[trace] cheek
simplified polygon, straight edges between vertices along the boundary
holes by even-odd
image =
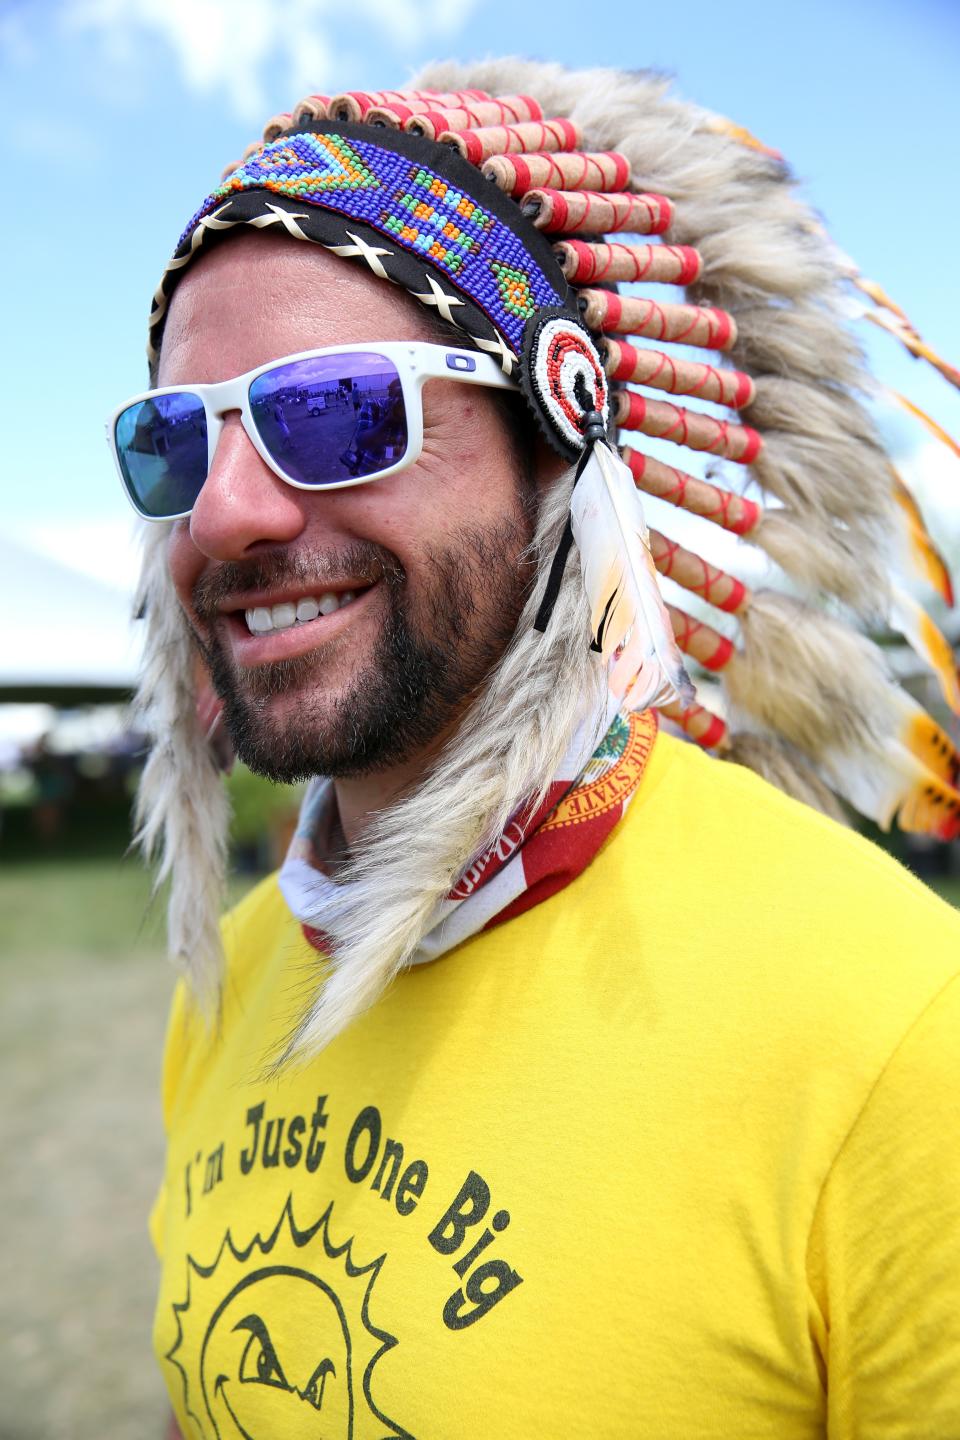
[[[481,396],[470,396],[468,401],[441,412],[429,423],[426,414],[423,453],[418,467],[431,483],[431,494],[438,524],[446,519],[448,531],[454,535],[462,523],[483,526],[518,513],[517,487],[519,478],[511,439],[498,412]]]
[[[425,395],[423,449],[416,464],[384,480],[326,497],[331,506],[339,506],[341,528],[359,538],[376,541],[397,556],[409,574],[416,573],[431,550],[457,547],[465,527],[484,528],[521,515],[516,469],[510,440],[498,412],[490,407],[483,395],[464,397],[462,386],[453,387],[453,397]]]
[[[502,435],[502,427],[497,413],[487,396],[463,386],[451,396],[448,388],[443,394],[431,396],[425,392],[424,401],[424,445],[445,446],[462,461],[481,453]]]

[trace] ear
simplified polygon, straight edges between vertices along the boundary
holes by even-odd
[[[532,437],[533,457],[532,471],[538,496],[541,500],[544,494],[570,467],[570,462],[562,456],[549,444],[544,436],[539,431]]]

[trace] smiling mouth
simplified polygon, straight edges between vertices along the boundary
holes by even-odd
[[[261,606],[246,609],[243,613],[249,633],[255,637],[308,624],[321,616],[326,617],[354,602],[364,590],[347,590],[339,593],[327,591],[314,596],[305,596],[295,601],[282,602],[269,607]]]
[[[237,1428],[244,1440],[256,1440],[256,1437],[250,1435],[235,1413],[226,1394],[226,1385],[229,1378],[222,1374],[217,1377],[213,1392],[221,1398]]]

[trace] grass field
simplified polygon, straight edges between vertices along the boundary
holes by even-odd
[[[0,1296],[0,1353],[4,1358],[0,1400],[0,1440],[161,1440],[168,1406],[149,1342],[157,1267],[146,1233],[146,1217],[163,1161],[158,1076],[165,1018],[173,977],[162,956],[162,916],[148,907],[148,883],[138,863],[101,854],[84,859],[5,862],[0,867],[0,1146],[4,1159],[0,1214],[5,1260]],[[937,884],[953,903],[960,904],[960,877]]]
[[[162,952],[162,917],[148,906],[148,882],[136,860],[100,858],[5,864],[0,871],[0,1087],[3,1098],[0,1144],[4,1158],[0,1221],[5,1261],[0,1296],[0,1353],[4,1358],[0,1405],[0,1440],[161,1440],[168,1405],[149,1342],[157,1268],[144,1223],[162,1165],[163,1144],[157,1082],[166,1013],[173,978]]]

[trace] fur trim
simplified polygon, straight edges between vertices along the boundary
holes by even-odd
[[[168,572],[166,553],[169,525],[143,526],[143,563],[136,609],[144,614],[147,630],[144,668],[135,701],[135,711],[154,742],[140,781],[135,811],[136,839],[148,860],[159,859],[154,881],[155,894],[170,879],[168,910],[168,948],[172,958],[188,979],[203,1013],[212,1021],[218,1009],[223,961],[218,919],[224,901],[229,809],[222,778],[197,721],[194,676],[195,649]]]

